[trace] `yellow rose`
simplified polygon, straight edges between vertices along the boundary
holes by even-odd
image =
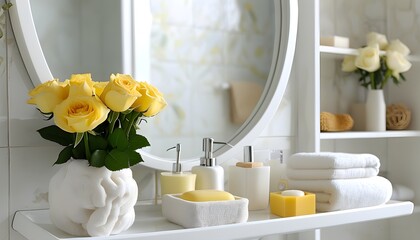
[[[99,97],[103,92],[103,91],[108,83],[108,81],[104,82],[94,82],[94,85],[93,86],[95,91],[95,95]]]
[[[141,95],[133,105],[134,106],[136,107],[134,111],[141,112],[142,112],[144,116],[148,117],[153,116],[159,113],[167,104],[162,94],[157,88],[146,82],[140,82],[137,87],[138,91]]]
[[[92,80],[90,72],[85,74],[72,74],[70,79],[69,82],[70,85],[69,96],[92,96],[94,93],[94,83]]]
[[[55,107],[68,97],[69,92],[69,88],[67,84],[59,82],[57,79],[54,79],[39,85],[35,88],[29,92],[30,99],[27,100],[27,103],[36,105],[39,110],[44,113],[49,113],[53,112]]]
[[[76,96],[72,97],[69,97],[58,105],[54,110],[54,120],[56,125],[65,131],[70,133],[74,133],[76,132],[80,133],[92,130],[107,119],[107,116],[110,110],[95,96]]]
[[[407,71],[411,68],[412,64],[404,57],[404,55],[399,52],[395,51],[392,51],[388,50],[386,54],[386,63],[388,67],[388,68],[392,70],[392,74],[395,78],[399,79],[400,77],[400,73],[406,72]]]
[[[355,66],[355,62],[356,56],[345,56],[342,63],[342,71],[347,72],[352,72],[356,70],[358,68]]]
[[[136,89],[137,83],[130,75],[120,74],[115,74],[117,75],[112,74],[110,78],[110,82],[108,83],[99,98],[112,110],[116,112],[121,112],[125,111],[130,108],[137,98],[141,96]]]
[[[387,48],[388,42],[386,36],[382,34],[375,32],[371,32],[367,34],[367,45],[371,46],[378,45],[380,50],[383,50]]]
[[[356,58],[355,62],[355,66],[366,71],[370,72],[374,72],[379,69],[380,65],[380,61],[379,50],[378,45],[374,46],[369,46],[359,49],[359,54]]]

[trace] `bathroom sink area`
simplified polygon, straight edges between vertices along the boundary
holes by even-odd
[[[120,234],[107,237],[89,237],[89,239],[141,239],[154,240],[177,239],[201,239],[205,240],[220,239],[239,239],[276,234],[285,234],[346,224],[367,221],[396,217],[412,214],[414,206],[412,202],[403,202],[391,201],[384,205],[332,212],[320,213],[310,215],[284,218],[280,218],[270,213],[269,209],[249,212],[249,220],[245,223],[224,225],[208,227],[184,229],[180,226],[167,221],[162,215],[160,205],[136,205],[136,219],[133,226],[128,230]],[[36,240],[41,239],[48,240],[71,239],[88,239],[88,237],[74,237],[63,232],[55,227],[51,222],[49,216],[49,210],[40,210],[18,211],[15,214],[12,225],[14,229],[25,237],[30,240]]]

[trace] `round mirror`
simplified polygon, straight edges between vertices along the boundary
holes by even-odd
[[[165,149],[179,143],[183,145],[184,170],[196,164],[202,152],[202,137],[211,137],[219,141],[229,142],[233,147],[222,146],[214,152],[220,161],[227,159],[232,152],[253,140],[276,111],[287,84],[293,58],[297,26],[297,2],[292,0],[268,0],[255,3],[244,1],[185,1],[181,3],[165,0],[154,1],[104,0],[61,1],[47,0],[15,0],[10,12],[15,35],[26,66],[34,85],[55,78],[64,80],[74,73],[91,72],[95,81],[103,80],[107,81],[110,74],[118,72],[132,74],[136,79],[149,81],[163,92],[169,107],[141,127],[141,131],[154,146],[142,152],[147,167],[171,171],[173,155],[167,155]]]

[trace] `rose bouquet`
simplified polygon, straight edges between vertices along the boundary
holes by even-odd
[[[388,44],[386,36],[375,32],[372,32],[367,35],[367,46],[362,48],[358,49],[358,56],[346,56],[342,63],[342,71],[347,72],[354,72],[360,74],[359,83],[364,87],[372,89],[383,89],[387,82],[391,78],[395,84],[399,84],[403,79],[405,82],[405,78],[402,73],[406,72],[411,68],[411,64],[406,58],[410,52],[409,48],[399,40],[393,40]],[[384,55],[379,54],[381,50],[386,52]]]
[[[166,106],[166,102],[159,90],[147,82],[137,82],[130,75],[120,74],[111,74],[109,82],[97,82],[93,81],[90,74],[73,74],[70,79],[62,82],[56,79],[43,83],[29,92],[30,99],[26,102],[36,105],[40,112],[50,119],[54,119],[55,125],[48,126],[37,130],[43,138],[57,143],[65,147],[59,154],[55,164],[61,164],[66,162],[70,159],[86,159],[91,167],[105,167],[111,171],[115,171],[130,167],[143,161],[141,156],[136,150],[150,145],[146,137],[137,134],[138,124],[146,117],[151,117],[157,114]]]

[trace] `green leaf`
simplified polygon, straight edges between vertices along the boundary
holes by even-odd
[[[108,145],[108,141],[103,137],[102,136],[90,135],[89,138],[89,144],[91,152],[93,152],[96,150],[104,150],[106,149]]]
[[[40,129],[38,131],[41,136],[42,137],[47,140],[55,142],[63,146],[67,146],[73,143],[73,134],[67,132],[55,125],[51,125]]]
[[[143,160],[141,156],[138,152],[134,151],[130,151],[129,154],[129,165],[132,166],[133,166],[141,162],[143,162]]]
[[[72,150],[73,158],[78,159],[86,159],[85,150],[84,144],[79,144],[79,145],[75,147],[74,146]],[[71,146],[73,146],[72,144]]]
[[[74,142],[74,147],[77,147],[80,142],[82,141],[84,134],[85,133],[78,133],[80,132],[76,133],[75,144]]]
[[[133,125],[133,127],[131,127],[129,132],[129,136],[137,135],[137,130],[136,132],[137,125]]]
[[[150,144],[146,137],[145,137],[141,135],[130,135],[129,142],[128,150],[136,150],[145,147],[150,146]]]
[[[129,144],[128,141],[126,134],[125,134],[123,129],[120,128],[116,128],[113,133],[108,136],[108,140],[113,149],[114,148],[115,148],[121,151],[123,151],[127,149]]]
[[[129,168],[130,167],[129,160],[130,162],[130,157],[128,153],[126,152],[120,151],[116,149],[114,149],[106,156],[105,160],[105,164],[106,168],[112,171],[117,171],[125,168]]]
[[[73,148],[71,145],[66,147],[59,153],[57,160],[54,164],[62,164],[66,162],[72,157],[72,152]]]
[[[97,150],[93,152],[91,156],[90,165],[94,167],[101,167],[105,166],[105,160],[108,154],[108,152],[104,150]]]

